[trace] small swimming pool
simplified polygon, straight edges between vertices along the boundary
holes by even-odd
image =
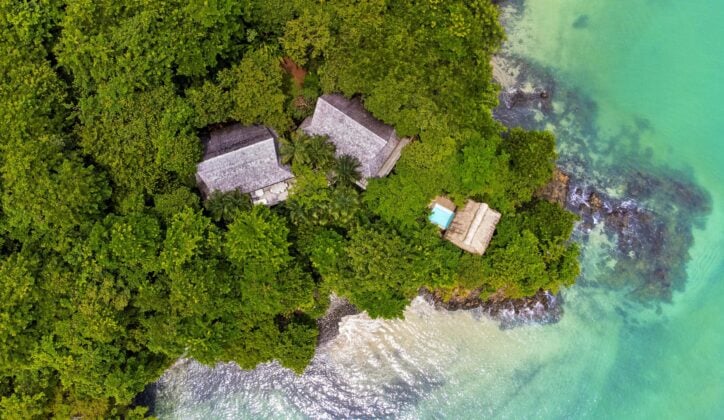
[[[447,229],[454,217],[454,212],[445,207],[438,204],[435,204],[430,215],[429,216],[429,220],[443,229]]]

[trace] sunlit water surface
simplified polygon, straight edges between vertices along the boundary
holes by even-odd
[[[294,418],[323,417],[482,418],[724,418],[724,319],[721,302],[724,297],[724,110],[724,2],[712,0],[683,1],[665,0],[527,0],[524,11],[510,19],[506,50],[550,71],[561,85],[590,99],[595,110],[590,133],[578,133],[599,145],[630,140],[620,135],[644,120],[647,129],[636,137],[637,148],[650,149],[646,159],[637,158],[630,166],[681,169],[711,196],[711,210],[704,227],[695,229],[685,290],[674,293],[673,302],[644,307],[610,285],[599,273],[610,261],[611,239],[597,229],[590,233],[582,257],[584,281],[564,292],[565,314],[557,325],[529,325],[505,330],[475,311],[454,313],[435,310],[419,299],[410,305],[403,320],[382,322],[359,315],[343,319],[339,337],[319,349],[313,363],[301,378],[275,364],[265,364],[252,371],[242,371],[230,363],[211,369],[187,360],[177,363],[159,382],[155,413],[162,418]],[[630,156],[614,148],[608,155],[590,156],[595,170],[605,173],[611,161],[626,161]],[[552,123],[548,126],[558,133],[562,151],[579,139]]]

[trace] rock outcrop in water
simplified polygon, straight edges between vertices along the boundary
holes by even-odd
[[[474,291],[464,295],[455,295],[450,298],[446,298],[438,291],[430,291],[423,288],[420,293],[424,299],[439,309],[454,311],[459,310],[473,310],[478,309],[485,315],[499,322],[502,329],[509,328],[533,322],[544,324],[554,323],[560,320],[563,313],[562,298],[545,291],[540,291],[531,297],[519,299],[499,298],[493,297],[487,300],[481,300],[480,291]]]
[[[693,230],[710,210],[709,196],[696,186],[680,179],[681,175],[674,172],[667,176],[641,172],[624,186],[624,198],[612,197],[582,180],[575,180],[566,207],[580,216],[582,220],[578,229],[579,236],[586,241],[587,234],[599,225],[616,246],[612,251],[615,263],[610,267],[610,278],[620,279],[614,286],[627,290],[630,296],[639,302],[648,303],[671,300],[673,291],[683,289],[686,278],[685,267],[689,259],[689,249],[693,242]]]

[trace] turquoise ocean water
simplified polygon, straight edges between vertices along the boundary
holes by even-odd
[[[562,158],[585,156],[587,168],[611,194],[634,200],[605,179],[640,176],[641,171],[678,177],[707,193],[710,209],[706,215],[687,221],[686,190],[676,190],[683,198],[674,205],[652,192],[641,205],[662,215],[675,214],[694,229],[668,231],[667,243],[694,232],[684,287],[674,292],[670,302],[633,300],[627,288],[632,278],[616,278],[612,239],[598,227],[586,232],[582,257],[583,275],[580,283],[563,293],[566,314],[556,325],[530,325],[504,330],[497,323],[476,312],[441,312],[418,299],[407,310],[405,320],[379,322],[361,315],[344,318],[338,338],[320,348],[314,362],[301,378],[273,363],[245,372],[228,363],[211,369],[186,360],[178,363],[158,383],[155,411],[162,418],[327,418],[331,417],[474,418],[724,418],[724,105],[724,3],[720,0],[528,0],[508,17],[509,39],[504,50],[544,70],[557,83],[553,99],[556,118],[540,116],[540,124],[558,133]],[[666,184],[645,184],[643,188],[668,189]]]

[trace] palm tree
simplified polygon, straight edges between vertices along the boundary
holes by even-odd
[[[327,208],[329,223],[339,226],[346,226],[354,220],[360,208],[359,194],[354,189],[348,188],[338,188],[333,190]]]
[[[329,169],[334,161],[335,151],[336,149],[333,143],[329,142],[327,136],[310,136],[300,131],[291,134],[290,139],[280,138],[280,159],[283,164],[290,164],[294,163],[308,166],[317,170],[324,170]]]
[[[280,159],[283,164],[291,164],[294,162],[305,165],[309,163],[307,146],[306,135],[300,132],[292,132],[290,139],[280,138]]]
[[[353,156],[345,154],[336,159],[334,163],[333,174],[333,181],[335,185],[342,186],[351,186],[362,178],[360,170],[361,165],[358,159]]]
[[[246,211],[252,208],[251,200],[247,194],[244,194],[237,190],[224,193],[219,191],[214,191],[205,202],[204,206],[207,212],[213,221],[223,225],[231,223],[239,212]]]
[[[315,169],[320,170],[329,170],[334,162],[336,149],[335,145],[329,141],[326,136],[312,136],[307,138],[305,145],[307,152],[307,156],[309,160],[309,164]]]

